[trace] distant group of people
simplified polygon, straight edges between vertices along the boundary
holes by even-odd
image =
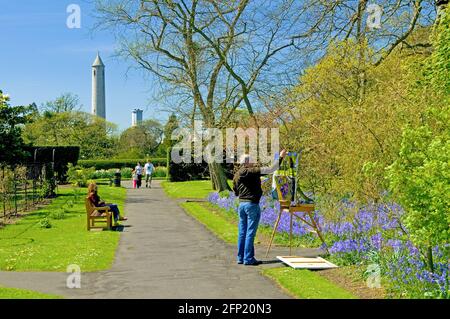
[[[143,168],[140,163],[141,162],[138,162],[136,167],[134,168],[132,172],[133,188],[140,188],[142,185],[142,180],[143,172],[145,175],[145,180],[146,184],[145,187],[147,188],[151,188],[152,177],[155,169],[153,164],[152,164],[149,159]]]

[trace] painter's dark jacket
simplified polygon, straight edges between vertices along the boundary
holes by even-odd
[[[252,164],[243,164],[235,174],[233,180],[233,190],[236,196],[238,196],[240,202],[250,202],[258,204],[262,195],[261,181],[260,176],[270,174],[276,171],[281,164],[282,160],[281,158],[279,161],[274,163],[271,167],[267,168],[263,168],[257,167]]]

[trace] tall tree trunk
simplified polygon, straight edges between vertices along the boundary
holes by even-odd
[[[231,190],[227,182],[227,178],[224,169],[220,163],[210,163],[209,165],[208,163],[209,169],[209,171],[214,190],[219,192],[227,190]]]

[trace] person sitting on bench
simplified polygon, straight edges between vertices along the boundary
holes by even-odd
[[[126,220],[128,219],[126,217],[122,217],[120,216],[120,212],[118,206],[115,204],[108,203],[108,204],[101,200],[98,194],[98,188],[96,184],[94,183],[90,183],[88,187],[88,197],[94,207],[101,207],[108,206],[111,211],[113,212],[114,222],[114,226],[115,226],[119,225],[119,221]]]

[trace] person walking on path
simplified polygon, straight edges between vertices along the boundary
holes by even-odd
[[[241,166],[233,177],[233,188],[235,195],[239,197],[239,206],[238,210],[239,216],[239,227],[238,244],[237,263],[247,265],[258,265],[263,263],[255,258],[254,247],[254,240],[260,220],[260,211],[259,202],[262,195],[261,181],[260,176],[270,174],[276,171],[287,153],[284,149],[280,153],[280,158],[270,167],[257,167],[248,154],[244,154],[241,158],[240,162]]]
[[[154,169],[154,167],[152,163],[148,160],[144,167],[144,169],[146,176],[146,187],[147,187],[151,188],[152,176]]]
[[[132,176],[133,188],[135,189],[137,187],[137,183],[138,179],[137,174],[135,169],[133,169],[132,172]]]
[[[137,177],[137,188],[140,188],[142,184],[142,169],[143,169],[140,163],[141,162],[138,162],[136,167],[135,168],[136,173]]]

